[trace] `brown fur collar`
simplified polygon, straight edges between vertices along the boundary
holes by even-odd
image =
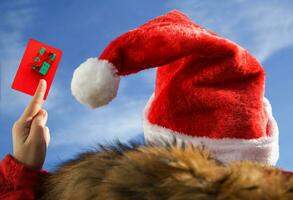
[[[101,150],[82,154],[76,159],[61,165],[59,169],[45,180],[42,188],[43,200],[76,200],[93,200],[168,200],[206,200],[210,199],[223,200],[288,200],[293,199],[293,174],[285,173],[278,169],[268,166],[253,162],[235,162],[226,166],[212,158],[206,150],[189,146],[176,147],[175,145],[170,145],[166,147],[146,146],[130,146],[118,144],[116,147],[102,147]]]

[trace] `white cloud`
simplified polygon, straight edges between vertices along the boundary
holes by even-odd
[[[64,127],[60,126],[52,138],[52,142],[51,143],[52,147],[63,145],[93,145],[97,143],[101,143],[118,139],[122,141],[125,141],[136,135],[142,131],[142,124],[141,117],[145,102],[140,100],[134,100],[126,98],[122,98],[119,102],[114,103],[117,105],[111,105],[79,114],[75,113],[76,116],[71,122],[68,126]]]
[[[0,52],[1,58],[0,62],[1,72],[1,94],[0,105],[1,113],[5,115],[9,115],[13,113],[17,110],[23,107],[28,102],[29,98],[11,89],[11,85],[25,47],[22,38],[23,33],[24,29],[30,25],[32,21],[35,10],[30,7],[28,8],[25,2],[20,1],[16,1],[12,4],[18,7],[18,9],[8,9],[6,12],[2,12],[0,16],[1,19],[0,24]],[[9,7],[7,3],[2,7]]]
[[[181,10],[191,17],[196,23],[214,31],[239,43],[243,46],[251,51],[259,60],[264,61],[275,52],[283,48],[293,45],[293,39],[292,35],[293,29],[293,19],[292,4],[288,6],[285,2],[271,1],[245,1],[241,0],[227,1],[209,1],[188,0],[184,1],[171,1],[170,6],[175,7]]]

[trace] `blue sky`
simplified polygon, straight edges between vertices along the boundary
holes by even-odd
[[[142,134],[142,127],[141,118],[143,109],[154,88],[155,70],[147,70],[135,75],[122,78],[117,98],[108,106],[93,110],[80,105],[70,94],[70,83],[73,70],[88,57],[98,57],[107,44],[121,34],[140,25],[145,22],[172,9],[178,9],[190,16],[195,22],[228,38],[238,43],[252,52],[262,63],[267,73],[266,95],[270,100],[273,106],[273,111],[280,129],[280,147],[281,155],[277,166],[293,171],[293,145],[293,135],[290,130],[292,122],[293,108],[293,95],[290,91],[293,84],[291,76],[293,72],[292,61],[293,49],[293,23],[293,1],[266,1],[238,0],[208,1],[190,0],[181,1],[169,0],[150,0],[146,1],[128,0],[121,1],[117,0],[99,1],[92,0],[82,1],[71,1],[1,0],[0,5],[0,64],[1,68],[0,127],[0,158],[12,152],[11,131],[12,124],[19,116],[30,99],[30,97],[9,89],[28,40],[34,38],[63,50],[63,56],[49,95],[45,105],[49,115],[48,125],[51,132],[51,142],[47,155],[45,168],[51,170],[59,163],[77,154],[92,147],[97,143],[105,143],[118,139],[125,141]]]

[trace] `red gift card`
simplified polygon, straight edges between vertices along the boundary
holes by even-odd
[[[45,44],[32,39],[30,39],[27,46],[19,67],[12,85],[13,89],[20,91],[33,96],[37,88],[40,79],[45,79],[47,83],[47,89],[45,94],[44,101],[46,99],[49,91],[56,71],[62,55],[62,51],[53,47],[49,46]]]

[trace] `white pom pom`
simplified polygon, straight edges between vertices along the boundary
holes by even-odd
[[[77,68],[74,72],[73,77],[71,83],[71,90],[74,97],[81,103],[89,106],[92,108],[94,108],[108,104],[112,99],[116,96],[119,84],[120,78],[119,76],[115,74],[117,70],[114,65],[110,63],[106,60],[99,60],[96,58],[89,58]]]

